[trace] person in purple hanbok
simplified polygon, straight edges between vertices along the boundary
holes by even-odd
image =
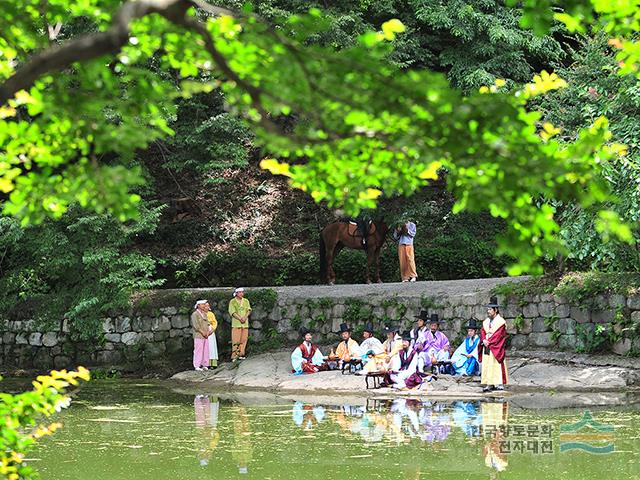
[[[410,389],[419,388],[423,382],[423,377],[418,374],[418,353],[416,349],[411,348],[411,337],[409,333],[405,332],[402,337],[402,348],[398,354],[392,360],[390,371],[386,374],[385,385],[391,385],[395,388],[400,389]]]
[[[439,330],[441,321],[437,314],[432,314],[429,321],[430,329],[424,336],[424,341],[421,346],[415,346],[419,351],[419,367],[420,371],[426,371],[433,363],[449,360],[450,356],[450,345],[447,336]]]

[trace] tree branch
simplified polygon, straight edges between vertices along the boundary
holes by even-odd
[[[103,32],[87,34],[58,46],[46,49],[30,58],[28,62],[16,70],[13,75],[0,85],[0,105],[7,103],[19,91],[28,89],[42,76],[48,73],[64,69],[76,62],[88,61],[109,54],[116,54],[128,42],[131,22],[135,20],[154,13],[158,13],[172,22],[177,23],[185,16],[187,10],[195,3],[191,0],[128,0],[116,14],[110,28]]]

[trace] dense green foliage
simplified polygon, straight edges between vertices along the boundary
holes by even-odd
[[[78,208],[73,208],[57,221],[22,229],[16,220],[2,217],[0,277],[0,306],[9,318],[33,319],[56,329],[64,319],[68,319],[71,339],[82,340],[93,338],[101,332],[100,318],[113,310],[121,310],[128,305],[131,290],[157,287],[163,282],[152,279],[156,261],[148,255],[132,251],[122,253],[138,235],[154,232],[160,208],[141,208],[141,220],[124,224],[107,215],[88,214]]]
[[[169,16],[151,15],[136,21],[121,52],[74,65],[58,74],[42,76],[32,88],[0,107],[0,172],[6,212],[32,222],[62,215],[62,223],[28,228],[28,242],[12,220],[2,223],[2,310],[16,316],[16,300],[28,300],[44,319],[72,318],[77,337],[93,329],[89,314],[122,304],[129,289],[153,286],[155,279],[168,278],[168,286],[314,283],[317,278],[317,230],[334,217],[326,206],[353,209],[381,202],[390,219],[408,211],[418,223],[416,258],[421,279],[438,279],[498,275],[512,262],[536,271],[536,258],[563,251],[576,266],[615,269],[637,267],[630,232],[617,219],[635,221],[634,175],[635,117],[630,107],[636,100],[634,83],[613,70],[614,54],[600,55],[605,40],[587,41],[573,52],[567,47],[577,43],[556,26],[539,38],[520,26],[521,11],[494,1],[326,1],[270,0],[256,2],[256,13],[280,26],[275,30],[251,16],[213,17],[201,11],[197,17],[207,25],[208,35]],[[35,1],[2,3],[1,36],[0,76],[3,80],[49,44],[65,45],[83,32],[107,29],[121,1],[92,0],[71,6],[59,0],[49,1],[46,10]],[[285,160],[288,154],[292,167],[272,161],[264,164],[324,202],[317,208],[303,195],[283,192],[282,182],[257,172],[257,163],[265,151]],[[113,221],[136,215],[139,196],[169,204],[163,217],[120,228]],[[365,264],[362,253],[345,251],[338,256],[337,269],[342,282],[359,281]],[[609,116],[614,139],[629,144],[629,155],[621,161],[601,150],[597,162],[592,156],[609,137],[599,115]],[[540,77],[534,86],[522,86],[541,69],[555,69],[569,84],[547,98],[533,95],[564,84],[552,77]],[[399,199],[394,194],[409,194],[431,182],[437,172],[450,192]],[[397,280],[397,257],[391,243],[382,255],[384,280]],[[530,24],[551,26],[551,13],[526,4]],[[188,213],[175,213],[175,197],[186,198],[197,206]],[[597,99],[584,90],[592,80],[600,85]],[[61,21],[58,34],[50,39],[41,33]],[[299,15],[312,6],[321,7],[327,14]],[[202,42],[212,35],[217,58]],[[224,4],[239,12],[242,2],[228,1]],[[54,248],[59,239],[78,248]],[[74,201],[83,206],[61,215]],[[112,212],[113,216],[94,215],[91,210]],[[610,189],[622,199],[612,203]],[[542,108],[543,116],[525,112]],[[478,94],[480,85],[494,86]]]
[[[614,140],[626,145],[626,155],[609,161],[603,160],[600,173],[614,194],[610,207],[631,226],[635,244],[640,240],[638,225],[640,210],[640,89],[634,76],[621,76],[615,54],[603,34],[595,38],[582,38],[579,47],[572,55],[573,63],[568,67],[559,67],[556,71],[568,83],[567,87],[543,97],[536,107],[542,111],[545,119],[561,129],[560,138],[568,142],[572,141],[579,130],[603,115],[608,118]],[[561,234],[568,248],[569,267],[577,269],[593,269],[615,271],[637,271],[640,267],[640,253],[635,246],[612,238],[604,243],[598,231],[599,216],[595,208],[584,209],[574,203],[560,207]]]
[[[493,83],[499,78],[507,80],[512,84],[521,84],[530,80],[534,73],[538,72],[564,57],[564,52],[559,42],[550,35],[536,36],[532,32],[519,27],[520,10],[506,7],[503,2],[491,0],[472,0],[443,2],[436,0],[332,1],[281,0],[256,1],[257,12],[269,19],[307,12],[310,7],[322,8],[332,20],[328,29],[314,37],[315,41],[341,49],[355,44],[358,35],[370,30],[376,30],[384,22],[393,18],[399,19],[408,30],[394,41],[394,50],[390,54],[390,60],[399,66],[407,68],[424,68],[445,73],[453,85],[469,92]],[[226,2],[237,7],[242,2]]]

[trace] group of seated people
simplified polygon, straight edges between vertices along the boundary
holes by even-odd
[[[423,310],[416,318],[416,328],[401,334],[397,326],[388,326],[383,329],[386,339],[382,342],[376,338],[372,323],[368,323],[365,327],[361,344],[351,337],[352,330],[346,323],[340,324],[340,333],[342,340],[334,351],[325,356],[312,340],[312,332],[308,330],[303,331],[304,340],[293,352],[291,358],[294,374],[314,373],[325,370],[341,369],[348,365],[363,366],[355,373],[362,374],[384,374],[383,385],[403,389],[419,389],[424,382],[430,379],[429,372],[448,373],[473,376],[479,374],[478,347],[480,340],[478,333],[479,327],[475,319],[470,320],[467,326],[467,337],[452,355],[448,338],[440,329],[441,321],[437,314],[430,314]]]

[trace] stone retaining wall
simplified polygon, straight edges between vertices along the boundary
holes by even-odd
[[[465,334],[464,326],[471,317],[481,320],[486,316],[485,304],[493,287],[510,279],[487,279],[471,281],[322,287],[280,287],[272,289],[248,289],[247,295],[254,307],[250,323],[250,348],[253,352],[298,342],[300,327],[309,327],[316,331],[316,341],[325,344],[337,344],[340,323],[345,322],[354,327],[357,340],[366,321],[371,319],[378,330],[390,323],[400,324],[406,330],[413,324],[415,315],[422,309],[439,314],[445,321],[442,328],[456,346]],[[26,368],[60,368],[84,364],[134,369],[164,362],[188,363],[192,348],[192,334],[189,315],[194,301],[199,298],[208,298],[219,321],[218,340],[223,359],[229,349],[229,317],[226,311],[230,295],[229,289],[158,290],[134,301],[129,312],[113,315],[102,320],[103,340],[95,343],[72,342],[67,322],[63,322],[58,331],[37,332],[33,321],[11,320],[0,323],[0,359],[4,365]],[[517,350],[538,349],[579,351],[589,347],[588,343],[599,336],[606,336],[605,349],[621,355],[640,350],[640,340],[627,335],[640,321],[640,296],[626,297],[618,295],[593,299],[593,308],[585,309],[570,305],[565,299],[546,294],[519,298],[498,297],[504,305],[501,312],[507,321],[511,348]]]

